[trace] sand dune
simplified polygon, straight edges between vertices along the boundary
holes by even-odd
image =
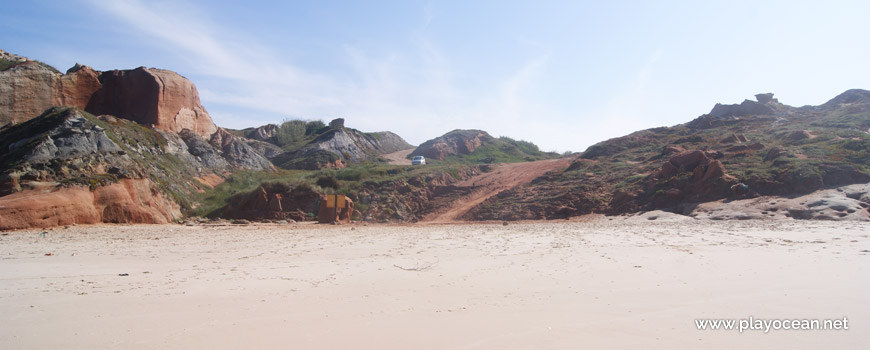
[[[712,221],[698,220],[659,222],[642,219],[601,218],[585,222],[551,222],[510,224],[371,226],[356,225],[156,226],[82,226],[46,231],[18,231],[0,235],[0,305],[2,309],[1,348],[151,348],[457,349],[674,348],[859,348],[870,343],[867,272],[870,267],[870,223],[854,222],[762,221]],[[693,321],[699,318],[748,318],[849,318],[851,329],[838,331],[699,331]]]

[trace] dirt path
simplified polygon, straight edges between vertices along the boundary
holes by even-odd
[[[456,184],[456,186],[480,187],[474,191],[456,200],[445,210],[425,216],[422,221],[434,223],[453,222],[470,210],[500,192],[506,190],[529,183],[534,179],[548,172],[565,168],[570,165],[571,158],[558,159],[519,163],[499,164],[491,171],[471,178]]]
[[[411,161],[406,158],[412,151],[413,153],[414,148],[411,149],[399,151],[387,154],[381,156],[390,160],[389,164],[396,165],[410,165]]]

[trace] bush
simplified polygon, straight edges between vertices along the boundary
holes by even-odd
[[[325,175],[318,178],[315,185],[325,188],[329,188],[338,189],[341,187],[336,177],[332,175]]]
[[[283,146],[295,143],[303,140],[306,135],[306,122],[301,120],[291,120],[285,121],[279,126],[275,136],[275,141],[279,146]]]
[[[368,169],[361,167],[355,167],[351,168],[345,168],[338,172],[337,177],[338,179],[346,181],[359,181],[369,176]]]
[[[274,139],[276,144],[281,147],[298,143],[304,141],[307,136],[315,135],[321,132],[321,130],[325,128],[325,124],[319,120],[310,121],[298,120],[285,120],[279,127]]]
[[[305,134],[307,135],[311,135],[316,133],[321,129],[325,128],[326,126],[322,121],[318,120],[313,120],[315,121],[310,121],[306,123],[306,129]]]

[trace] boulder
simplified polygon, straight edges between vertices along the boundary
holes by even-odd
[[[777,101],[774,97],[773,99],[774,94],[772,93],[760,93],[755,95],[756,99],[759,103],[765,104],[771,102],[777,102]]]
[[[707,164],[706,168],[700,180],[703,181],[710,181],[717,178],[721,178],[726,175],[725,168],[722,162],[718,160],[713,160]]]
[[[678,173],[679,172],[679,168],[674,165],[670,162],[666,162],[662,164],[662,165],[659,172],[659,178],[667,179],[668,178]]]
[[[707,160],[707,158],[704,152],[700,150],[693,150],[680,153],[671,157],[668,161],[682,171],[691,171],[697,166],[703,162]]]
[[[344,126],[345,120],[342,118],[337,118],[331,121],[330,120],[329,126],[330,128],[339,129],[344,128]]]

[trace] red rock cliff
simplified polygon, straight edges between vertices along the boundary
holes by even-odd
[[[53,106],[71,106],[84,109],[91,97],[101,86],[98,77],[98,73],[89,67],[77,65],[66,74],[62,75],[35,61],[26,60],[6,70],[0,72],[0,126],[17,124],[28,120],[40,115],[43,111]]]
[[[217,129],[205,108],[201,105],[196,87],[191,81],[174,72],[158,69],[139,68],[131,70],[96,71],[89,67],[78,64],[63,74],[44,64],[0,50],[0,58],[18,63],[0,72],[0,126],[18,124],[38,116],[47,109],[54,106],[65,106],[76,107],[97,115],[107,114],[132,120],[144,124],[153,124],[158,129],[175,132],[188,129],[208,139]]]
[[[99,76],[103,87],[91,97],[86,110],[94,114],[108,114],[128,119],[144,124],[154,124],[158,129],[175,132],[179,132],[184,129],[189,129],[204,137],[210,137],[217,129],[211,118],[200,102],[197,90],[193,83],[179,74],[166,70],[141,68],[130,70],[117,70],[104,72]]]

